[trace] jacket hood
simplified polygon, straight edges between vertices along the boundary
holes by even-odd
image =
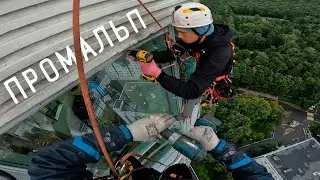
[[[230,44],[232,37],[233,39],[234,33],[228,26],[218,24],[214,26],[214,33],[206,37],[206,39],[200,44],[198,44],[198,42],[190,44],[189,43],[189,47],[193,50],[197,51],[206,48],[212,48],[220,46],[224,46]]]

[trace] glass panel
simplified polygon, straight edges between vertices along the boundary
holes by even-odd
[[[91,132],[90,128],[82,121],[75,114],[72,110],[73,101],[76,99],[69,94],[67,94],[62,96],[56,101],[49,104],[28,118],[6,132],[0,136],[1,142],[1,150],[0,163],[5,164],[12,163],[18,166],[23,165],[27,165],[31,155],[36,152],[41,148],[51,145],[73,136],[74,135],[82,135]]]
[[[166,91],[160,86],[155,83],[148,82],[141,77],[140,68],[138,63],[128,61],[124,57],[115,62],[108,64],[104,69],[88,79],[88,85],[93,106],[96,118],[99,122],[100,128],[108,126],[116,126],[120,124],[129,124],[151,113],[156,112],[169,113],[177,115],[179,112],[177,102],[177,97]],[[36,153],[39,149],[61,141],[76,135],[82,135],[92,131],[79,86],[76,86],[71,90],[44,107],[31,116],[0,136],[1,147],[0,150],[0,164],[22,167],[27,167],[32,154]],[[154,156],[153,151],[158,149],[161,144],[151,143],[132,143],[131,150],[140,153]],[[155,50],[160,51],[166,50],[164,35],[144,44],[141,48],[151,51]],[[103,158],[99,163],[88,166],[96,176],[106,175],[109,171]],[[167,74],[173,74],[173,68],[166,68]]]
[[[120,97],[123,101],[127,101],[127,103],[131,103],[135,105],[134,111],[144,113],[166,113],[173,114],[177,115],[179,113],[176,101],[177,97],[165,90],[160,86],[154,83],[148,82],[129,82],[125,84],[124,88]],[[168,95],[171,94],[172,99],[171,103],[167,100],[169,99]]]
[[[122,124],[129,124],[151,113],[158,112],[175,114],[179,113],[177,102],[177,97],[163,89],[163,88],[155,83],[148,82],[141,77],[140,68],[139,64],[134,62],[129,61],[124,58],[122,58],[105,67],[105,69],[99,72],[95,78],[89,83],[93,83],[89,87],[91,91],[91,95],[96,116],[100,123],[101,127],[105,126],[104,123],[109,124],[110,126],[110,121],[114,122],[113,125]],[[161,144],[157,144],[153,143],[137,143],[129,149],[131,151],[147,155],[152,153]],[[140,48],[151,51],[156,50],[162,51],[166,49],[164,39],[164,35],[146,43]],[[96,171],[101,170],[102,166],[98,167],[92,164],[92,168]],[[173,68],[167,68],[165,73],[172,74]],[[112,120],[109,117],[118,117],[118,119]],[[109,108],[114,109],[111,112]]]

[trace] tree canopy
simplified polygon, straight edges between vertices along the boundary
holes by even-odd
[[[243,94],[231,100],[220,101],[213,109],[204,109],[203,113],[208,113],[212,114],[217,118],[222,121],[222,125],[219,128],[218,135],[222,138],[226,139],[231,142],[237,144],[235,145],[240,146],[267,138],[271,137],[271,134],[278,125],[282,118],[284,113],[284,109],[277,102],[273,101],[268,101],[262,98],[244,94]]]
[[[320,121],[316,121],[318,122],[313,122],[310,127],[310,131],[312,134],[314,136],[319,138],[320,136]]]
[[[224,165],[212,158],[213,157],[208,156],[207,158],[200,163],[198,164],[193,163],[191,164],[195,171],[197,175],[200,180],[212,180],[216,179],[231,180],[232,178],[230,174],[228,172]]]
[[[233,40],[236,45],[235,58],[236,62],[232,77],[235,86],[271,94],[290,101],[304,108],[308,108],[320,101],[320,5],[320,1],[314,0],[232,0],[225,1],[221,0],[202,0],[201,2],[210,7],[213,13],[214,24],[227,24],[237,32]],[[203,113],[210,113],[223,122],[218,132],[218,136],[234,143],[238,146],[240,146],[269,137],[276,126],[278,126],[284,112],[283,108],[275,102],[256,97],[245,95],[240,95],[234,99],[220,102],[212,109],[203,109]],[[210,163],[195,167],[197,173],[201,179],[219,179],[218,176],[213,177],[215,163],[210,160]],[[269,143],[262,146],[251,152],[254,155],[262,154],[274,150],[279,145],[276,143]],[[319,124],[314,124],[309,128],[313,134],[319,134]]]
[[[203,0],[202,2],[213,9],[214,15],[214,23],[227,24],[237,32],[234,41],[236,45],[236,58],[237,62],[234,71],[233,80],[236,86],[272,94],[278,96],[288,99],[304,108],[308,108],[320,101],[320,16],[320,2],[315,0],[306,1],[296,0],[292,1],[286,0],[248,0],[232,0],[228,1],[216,0],[215,1]]]

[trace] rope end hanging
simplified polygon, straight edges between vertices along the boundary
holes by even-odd
[[[103,140],[99,129],[97,119],[96,121],[91,101],[89,94],[86,78],[85,76],[83,62],[81,54],[80,37],[80,25],[79,21],[80,7],[80,1],[78,0],[73,0],[73,32],[74,46],[77,65],[77,68],[79,77],[80,85],[85,103],[85,104],[93,130],[98,142],[100,148],[112,172],[115,177],[118,177],[118,173],[116,171],[112,161],[108,153]]]

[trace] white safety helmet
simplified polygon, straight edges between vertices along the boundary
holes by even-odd
[[[176,27],[185,28],[191,28],[203,26],[210,24],[213,22],[211,11],[208,7],[202,4],[198,3],[190,2],[191,3],[187,3],[180,5],[176,6],[174,11],[172,15],[172,25]]]

